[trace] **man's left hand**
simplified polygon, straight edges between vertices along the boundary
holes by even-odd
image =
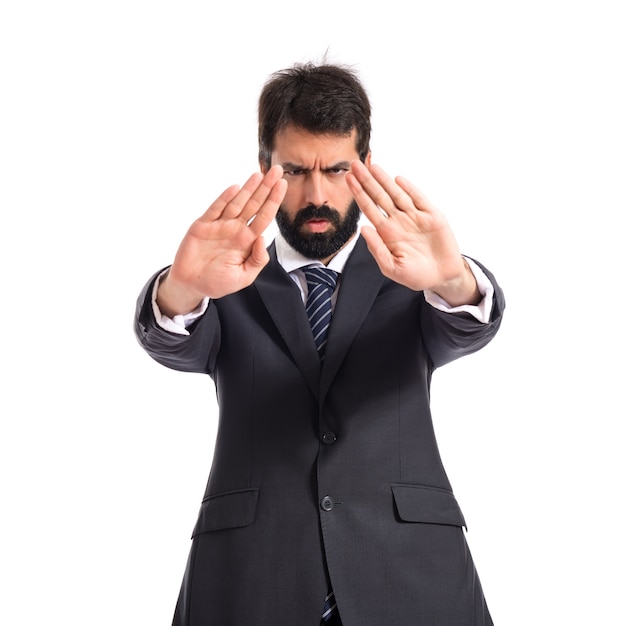
[[[352,161],[350,172],[346,176],[346,181],[357,203],[373,226],[363,226],[362,233],[371,252],[385,276],[403,285],[415,290],[429,289],[436,292],[450,305],[477,304],[481,298],[473,275],[461,254],[455,237],[444,215],[426,199],[424,195],[408,180],[399,176],[393,179],[380,166],[372,165],[368,168],[359,161]]]

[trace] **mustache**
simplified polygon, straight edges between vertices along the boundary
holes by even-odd
[[[299,228],[308,221],[314,219],[321,219],[328,220],[337,229],[341,224],[341,216],[337,210],[327,205],[317,205],[311,204],[299,210],[294,218],[293,223],[293,228]]]

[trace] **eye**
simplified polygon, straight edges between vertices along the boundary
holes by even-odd
[[[340,176],[344,174],[348,171],[348,168],[342,167],[335,167],[327,170],[325,171],[329,174],[333,176]]]
[[[307,171],[303,169],[292,169],[290,170],[285,170],[284,173],[285,175],[295,177],[304,175]]]

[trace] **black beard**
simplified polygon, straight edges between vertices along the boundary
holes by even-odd
[[[298,212],[292,222],[281,206],[276,216],[276,222],[279,230],[289,245],[301,254],[310,259],[324,259],[332,256],[342,248],[345,244],[356,232],[361,213],[357,203],[353,199],[343,220],[337,210],[326,205],[309,205]],[[326,219],[334,226],[328,232],[320,233],[303,233],[301,229],[304,224],[311,219]]]

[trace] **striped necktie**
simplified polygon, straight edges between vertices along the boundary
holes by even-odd
[[[324,359],[325,347],[332,314],[332,306],[331,299],[337,283],[338,276],[337,272],[318,266],[303,267],[308,287],[308,294],[306,304],[306,310],[313,334],[315,343],[321,359]],[[334,594],[331,590],[325,599],[322,615],[322,622],[328,622],[336,611],[336,604],[334,598]]]
[[[308,294],[306,304],[306,312],[309,319],[316,346],[322,360],[323,359],[332,313],[331,298],[337,283],[338,273],[323,267],[315,266],[303,267],[308,287]]]

